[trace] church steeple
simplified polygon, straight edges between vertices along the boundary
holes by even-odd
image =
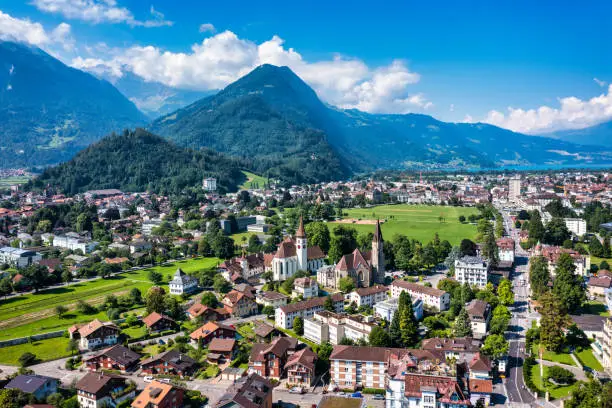
[[[383,241],[382,233],[381,232],[379,220],[377,218],[375,230],[373,238],[373,242],[377,242],[382,243]]]
[[[308,254],[307,245],[308,247],[307,239],[304,227],[303,218],[304,217],[300,216],[298,228],[295,235],[295,239],[297,260],[297,270],[308,270]]]
[[[381,231],[380,224],[379,220],[377,218],[375,230],[373,237],[372,243],[371,260],[371,264],[375,271],[374,279],[376,283],[384,283],[385,271],[385,264],[383,248],[384,242]]]
[[[296,238],[305,238],[306,236],[303,222],[303,218],[301,215],[299,219],[299,224],[298,228],[296,232]]]

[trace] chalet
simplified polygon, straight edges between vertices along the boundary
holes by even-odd
[[[285,367],[288,357],[295,352],[297,345],[297,339],[288,337],[280,337],[274,339],[270,344],[262,343],[253,344],[249,364],[249,373],[254,373],[269,378],[280,380],[284,373]]]
[[[184,391],[182,388],[175,387],[171,385],[154,380],[151,383],[147,384],[143,391],[135,398],[131,405],[132,408],[179,408],[183,407]]]
[[[206,345],[210,343],[214,338],[229,339],[235,339],[236,335],[236,329],[230,326],[226,325],[216,322],[208,322],[190,334],[191,341],[193,345],[197,345],[199,343]]]
[[[157,333],[163,331],[170,330],[174,330],[178,328],[178,324],[171,318],[165,315],[154,312],[141,319],[147,328],[149,333]]]
[[[33,395],[37,400],[45,400],[48,396],[57,392],[59,383],[58,379],[41,375],[29,374],[22,374],[12,379],[4,388],[7,389],[17,389],[25,393]]]
[[[70,338],[79,341],[79,348],[87,350],[91,350],[116,344],[121,330],[113,322],[102,322],[96,319],[91,322],[83,325],[74,325],[68,329]]]
[[[218,321],[226,319],[230,317],[230,313],[224,308],[211,308],[205,305],[200,304],[196,303],[187,310],[187,316],[192,320],[199,319],[203,322],[214,321]]]
[[[267,379],[255,374],[251,374],[237,379],[234,383],[214,406],[214,408],[272,408],[273,404],[272,401],[273,385]]]
[[[258,313],[258,308],[253,295],[248,292],[240,292],[236,290],[232,290],[224,297],[222,301],[224,308],[228,310],[233,317],[243,317],[252,315]]]
[[[134,398],[136,391],[136,387],[134,383],[128,383],[125,378],[117,375],[104,373],[93,373],[89,372],[75,384],[78,402],[80,407],[96,408],[116,406],[124,401]]]
[[[211,362],[217,363],[217,364],[229,361],[233,359],[236,346],[236,339],[227,339],[215,338],[209,343],[208,348],[209,353],[207,359]]]
[[[122,372],[132,371],[136,368],[141,356],[128,348],[121,345],[117,345],[101,351],[92,356],[88,357],[83,360],[84,365],[89,369],[95,371],[99,369],[104,370],[116,370]]]
[[[287,376],[287,381],[289,385],[300,386],[304,386],[311,387],[315,378],[315,367],[317,356],[310,348],[306,347],[290,356],[287,361],[284,368]]]
[[[271,342],[272,338],[280,335],[280,333],[277,329],[270,325],[269,325],[262,321],[254,322],[253,332],[254,332],[257,342],[266,343]]]
[[[197,368],[197,362],[187,355],[181,353],[175,349],[171,349],[154,356],[153,356],[145,360],[141,363],[141,369],[144,374],[155,375],[160,374],[178,376],[182,378],[192,375]]]

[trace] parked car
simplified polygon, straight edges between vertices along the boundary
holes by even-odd
[[[171,380],[168,378],[162,378],[157,381],[159,381],[163,383],[170,384]]]
[[[143,380],[143,381],[148,383],[153,381],[153,377],[151,376],[145,376]]]
[[[352,396],[350,397],[355,398],[363,398],[363,396],[361,392],[356,392],[350,395]]]
[[[385,396],[381,394],[375,394],[373,398],[375,400],[385,400]]]
[[[289,392],[293,394],[301,394],[305,393],[305,390],[301,387],[294,387],[290,389]]]

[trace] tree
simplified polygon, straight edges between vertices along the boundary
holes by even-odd
[[[40,289],[46,286],[49,274],[47,268],[38,264],[34,264],[29,266],[22,271],[22,274],[27,281],[36,293]]]
[[[275,314],[275,309],[273,306],[267,305],[269,306],[264,306],[262,309],[262,314],[266,315],[267,316],[271,316]]]
[[[599,269],[602,270],[609,270],[610,268],[610,266],[608,262],[604,260],[600,263]]]
[[[391,343],[393,347],[402,347],[402,341],[400,323],[400,314],[397,309],[393,315],[389,329],[389,334]]]
[[[488,259],[491,265],[496,266],[499,261],[499,252],[497,244],[494,236],[491,232],[484,236],[484,242],[482,248],[482,253],[485,258]]]
[[[63,305],[58,305],[55,307],[55,311],[59,318],[61,319],[63,316],[68,310],[69,309],[65,306]]]
[[[18,389],[0,389],[0,407],[5,408],[21,408],[27,405],[30,401],[30,395],[25,393]]]
[[[545,230],[542,222],[541,217],[538,211],[534,211],[530,217],[529,226],[529,238],[535,242],[538,241],[542,241],[544,238]]]
[[[213,289],[217,292],[222,293],[226,293],[230,291],[231,287],[231,286],[227,280],[221,275],[216,275],[213,279]]]
[[[461,223],[465,223],[466,221],[466,217],[464,215],[460,215],[458,218],[459,222]]]
[[[35,354],[29,352],[25,352],[18,358],[18,362],[21,367],[26,367],[34,364],[37,360],[37,358]]]
[[[160,287],[155,286],[150,288],[146,296],[146,310],[148,314],[155,312],[160,313],[164,312],[166,303],[166,295],[164,289]]]
[[[539,297],[541,319],[540,320],[540,338],[542,346],[551,351],[558,351],[562,348],[564,340],[563,333],[563,329],[567,327],[568,321],[567,313],[562,301],[554,294],[550,292],[546,292]]]
[[[75,339],[70,339],[70,340],[67,346],[66,351],[69,351],[71,354],[72,357],[76,351],[77,353],[79,350],[79,345],[77,340]]]
[[[471,287],[468,282],[465,282],[461,287],[461,303],[466,304],[473,300],[475,296],[473,291]]]
[[[334,303],[331,297],[331,296],[328,295],[325,300],[324,303],[324,309],[328,311],[335,312]]]
[[[604,248],[597,237],[591,237],[591,239],[589,243],[589,254],[593,256],[599,257],[603,257],[604,253]]]
[[[162,283],[163,281],[163,275],[160,273],[154,270],[150,270],[148,273],[148,279],[153,283],[156,285],[158,285]]]
[[[463,239],[460,244],[460,255],[463,256],[475,256],[477,247],[475,243],[472,241],[468,239]]]
[[[461,310],[455,320],[453,328],[453,333],[454,337],[471,337],[473,334],[471,326],[471,322],[468,314],[464,306]]]
[[[7,296],[13,292],[13,289],[11,281],[8,277],[0,280],[0,296],[6,297]]]
[[[371,347],[392,347],[391,340],[388,332],[379,326],[374,326],[371,331],[368,338],[368,342]]]
[[[357,231],[353,228],[348,227],[341,225],[337,225],[333,231],[334,235],[331,241],[328,256],[331,262],[337,263],[344,254],[348,254],[354,251],[357,247]]]
[[[213,308],[217,306],[218,302],[218,300],[214,293],[210,292],[204,292],[199,302],[203,305]]]
[[[550,220],[546,226],[544,236],[544,242],[548,244],[561,246],[565,240],[571,239],[571,234],[568,229],[563,218],[554,218]]]
[[[586,299],[586,291],[583,285],[581,278],[574,274],[576,268],[572,257],[566,253],[562,253],[558,259],[556,267],[556,274],[553,285],[553,292],[563,304],[565,309],[569,312],[574,312],[579,308]]]
[[[548,291],[548,284],[550,280],[550,274],[547,259],[541,256],[539,256],[530,258],[530,267],[529,274],[530,284],[532,292],[534,299],[538,299],[542,294]]]
[[[90,315],[88,314],[93,314],[98,312],[97,308],[82,300],[78,300],[80,301],[77,301],[77,308],[76,306],[77,311],[83,314]]]
[[[61,276],[62,280],[64,283],[68,283],[72,281],[73,280],[73,276],[72,272],[68,269],[67,269],[63,271]]]
[[[486,355],[494,359],[498,359],[507,355],[509,350],[509,344],[502,334],[491,334],[486,337],[483,347],[482,346],[481,351]]]
[[[571,398],[564,401],[564,408],[608,408],[612,406],[612,383],[607,383],[603,385],[599,380],[593,380],[578,385],[572,389]]]
[[[306,233],[308,237],[308,242],[310,246],[319,246],[324,253],[326,253],[330,250],[331,239],[329,230],[326,223],[320,222],[311,222],[305,226]]]
[[[398,305],[398,309],[395,313],[399,313],[399,324],[400,328],[402,345],[405,347],[412,347],[418,342],[418,324],[415,317],[410,296],[407,292],[403,291],[400,295]]]
[[[354,282],[352,278],[347,276],[347,277],[340,278],[338,282],[338,287],[344,294],[352,292],[355,287],[355,286]]]
[[[301,316],[296,316],[293,321],[293,329],[296,334],[301,336],[304,332],[304,322]]]
[[[549,366],[546,371],[546,380],[550,380],[550,379],[554,380],[557,384],[572,384],[575,380],[575,375],[570,371],[562,367],[558,366]]]
[[[510,280],[503,278],[498,287],[497,291],[501,304],[507,306],[511,306],[514,302],[514,294],[512,290],[512,285]]]
[[[141,292],[138,288],[134,288],[132,289],[131,289],[129,294],[129,298],[133,305],[134,304],[141,304],[142,302],[142,296]]]

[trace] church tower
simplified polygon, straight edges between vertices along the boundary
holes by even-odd
[[[307,238],[305,232],[302,215],[300,216],[299,225],[295,235],[296,244],[297,266],[297,270],[308,270],[307,245]]]
[[[372,243],[371,260],[371,266],[375,269],[374,274],[374,281],[381,284],[384,283],[385,273],[385,263],[383,249],[383,239],[380,227],[379,219],[377,221]]]

